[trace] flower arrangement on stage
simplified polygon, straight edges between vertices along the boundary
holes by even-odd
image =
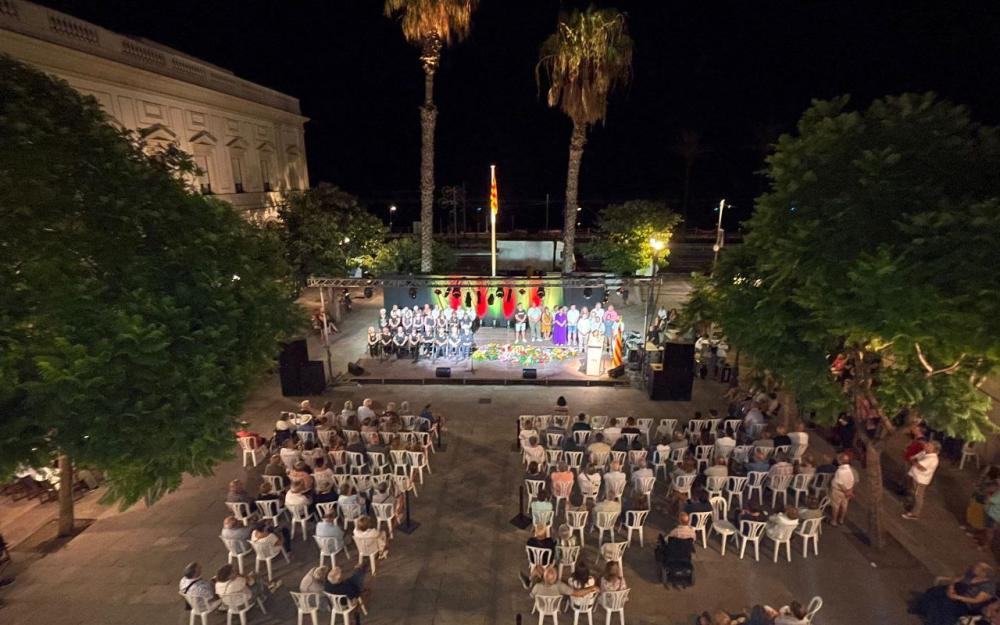
[[[533,346],[526,344],[510,344],[488,343],[475,351],[472,355],[473,360],[480,361],[491,361],[514,362],[522,366],[526,366],[565,361],[578,356],[578,349],[566,347],[553,347],[549,348]]]

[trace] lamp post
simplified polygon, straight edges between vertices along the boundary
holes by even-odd
[[[724,210],[726,204],[726,200],[722,198],[717,209],[718,215],[715,244],[713,246],[714,257],[712,270],[714,271],[718,260],[719,252],[724,245],[724,232],[722,228],[722,222]]]
[[[393,222],[393,216],[397,209],[396,205],[390,205],[389,210],[389,229],[390,233],[392,232]]]
[[[663,250],[665,246],[664,242],[652,236],[649,242],[653,251],[650,288],[644,313],[644,319],[642,332],[642,336],[645,337],[648,330],[648,322],[649,310],[654,298],[654,288],[658,269],[657,262],[658,254]]]

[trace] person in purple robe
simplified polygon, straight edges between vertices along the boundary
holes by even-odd
[[[555,315],[553,320],[552,339],[552,343],[557,346],[567,345],[568,327],[567,309],[563,305]]]

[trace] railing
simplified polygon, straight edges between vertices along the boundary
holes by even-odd
[[[79,50],[105,58],[225,93],[297,115],[301,115],[298,99],[242,79],[225,70],[161,47],[153,42],[125,36],[57,11],[21,0],[0,0],[0,31],[11,31],[66,47]]]

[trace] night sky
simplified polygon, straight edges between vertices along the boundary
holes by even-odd
[[[636,198],[662,198],[679,207],[684,165],[675,152],[682,128],[698,132],[709,151],[693,168],[692,224],[709,226],[713,207],[723,196],[738,206],[726,217],[734,222],[747,215],[762,185],[763,148],[779,132],[790,130],[811,99],[849,93],[859,104],[888,93],[933,90],[972,109],[974,119],[993,124],[1000,122],[1000,6],[994,2],[679,2],[598,2],[626,11],[635,45],[634,78],[631,87],[612,96],[606,125],[592,130],[583,160],[580,195],[586,223],[606,203]],[[41,0],[44,4],[123,33],[146,37],[234,71],[237,75],[299,98],[308,122],[306,136],[311,181],[328,181],[359,195],[382,217],[390,203],[398,204],[397,226],[418,214],[420,136],[418,106],[422,98],[423,76],[416,49],[404,41],[398,24],[382,16],[380,0],[273,1],[173,0],[166,2]],[[552,0],[481,0],[469,40],[445,50],[434,93],[438,106],[436,185],[467,184],[470,210],[483,203],[488,191],[489,163],[497,163],[504,217],[519,227],[542,227],[546,192],[551,196],[551,222],[555,228],[564,195],[570,122],[562,113],[548,109],[536,90],[534,71],[540,43],[552,32],[560,7],[586,5]]]

